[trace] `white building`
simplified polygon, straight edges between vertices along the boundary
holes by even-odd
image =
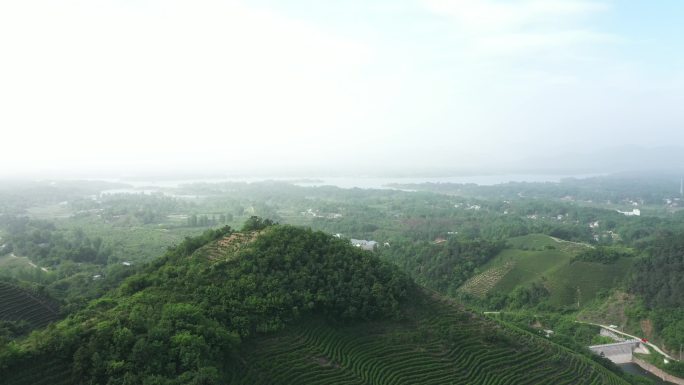
[[[625,211],[615,210],[618,212],[626,216],[640,216],[640,209],[634,209],[631,211]]]
[[[358,247],[364,250],[373,250],[377,244],[377,242],[375,241],[362,240],[354,239],[350,239],[350,241],[353,246]]]

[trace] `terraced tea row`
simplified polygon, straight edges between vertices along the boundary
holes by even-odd
[[[401,322],[364,324],[356,326],[332,326],[322,320],[305,323],[277,336],[259,338],[248,348],[244,349],[233,370],[232,384],[369,384],[376,385],[399,384],[480,384],[484,385],[537,384],[626,384],[619,377],[588,360],[554,344],[526,333],[483,320],[444,304],[437,304],[428,317]]]
[[[21,288],[9,283],[0,281],[0,320],[11,321],[26,321],[34,328],[42,327],[57,319],[59,314],[56,306],[45,299],[25,289]]]
[[[481,298],[485,296],[501,279],[505,274],[512,270],[514,266],[514,262],[507,262],[500,266],[494,267],[486,271],[471,278],[458,289],[460,291],[474,295]]]

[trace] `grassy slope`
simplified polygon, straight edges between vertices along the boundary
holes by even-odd
[[[530,234],[523,236],[510,238],[506,241],[512,248],[521,249],[525,248],[532,249],[541,249],[547,246],[557,247],[559,243],[549,236],[542,234]]]
[[[194,228],[184,227],[166,227],[152,224],[131,226],[115,225],[106,224],[88,217],[83,218],[71,218],[67,221],[58,222],[60,227],[66,229],[82,229],[87,236],[93,238],[100,237],[107,240],[106,244],[113,248],[113,255],[114,259],[138,262],[143,262],[151,260],[163,254],[167,248],[176,245],[187,236],[196,236],[202,233],[206,228],[198,227]]]
[[[513,267],[493,288],[493,290],[503,292],[509,292],[519,285],[526,285],[531,283],[561,267],[568,264],[572,257],[572,255],[561,251],[555,250],[533,251],[510,249],[505,249],[496,258],[493,265],[512,263]]]
[[[509,292],[521,285],[528,285],[534,282],[542,282],[551,292],[550,304],[564,306],[576,304],[579,296],[580,305],[593,299],[599,291],[612,288],[622,280],[631,266],[632,260],[624,257],[614,264],[606,265],[598,263],[580,262],[571,262],[575,254],[590,246],[575,243],[559,241],[543,234],[533,234],[527,236],[512,238],[507,242],[511,247],[503,250],[500,254],[482,268],[482,277],[475,277],[470,281],[480,281],[479,285],[465,285],[465,291],[481,296],[489,292]],[[503,270],[507,271],[503,275],[499,274]],[[486,276],[490,279],[481,279]]]
[[[615,287],[620,283],[627,273],[633,262],[630,258],[622,258],[613,264],[607,265],[597,263],[581,262],[580,261],[562,266],[551,274],[548,280],[551,293],[551,303],[555,305],[566,305],[576,303],[579,294],[580,306],[594,299],[601,290],[608,290]],[[579,286],[579,293],[576,291]]]

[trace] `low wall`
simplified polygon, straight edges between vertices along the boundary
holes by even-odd
[[[684,379],[670,375],[659,368],[649,363],[635,357],[634,356],[633,362],[642,368],[646,370],[659,377],[665,381],[670,382],[674,384],[680,385],[684,385]]]

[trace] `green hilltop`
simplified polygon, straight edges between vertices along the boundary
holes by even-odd
[[[621,377],[592,360],[529,332],[471,313],[459,305],[417,286],[395,267],[366,252],[328,234],[290,226],[274,225],[254,218],[238,233],[227,227],[186,240],[111,291],[61,321],[0,347],[0,377],[5,385],[34,384],[141,384],[145,385],[198,384],[592,384],[627,384]]]

